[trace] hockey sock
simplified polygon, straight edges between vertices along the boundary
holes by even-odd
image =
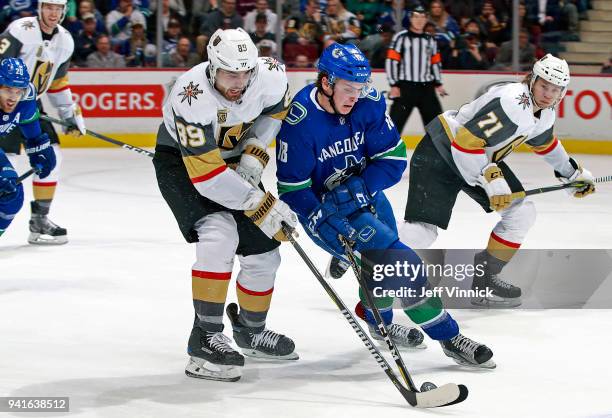
[[[236,283],[236,290],[238,301],[240,307],[239,318],[240,323],[248,327],[253,328],[256,333],[264,330],[267,315],[270,305],[273,291],[273,287],[267,290],[261,291],[255,291],[248,289],[239,283]]]
[[[223,313],[229,284],[231,277],[231,272],[213,272],[192,269],[192,290],[193,302],[196,316],[194,325],[206,330],[219,331],[223,330]]]
[[[492,232],[489,239],[487,247],[487,253],[492,257],[505,265],[513,257],[520,247],[521,244],[519,243],[512,242],[502,238],[494,232]]]
[[[45,208],[47,213],[48,213],[53,198],[55,193],[57,182],[49,182],[33,181],[33,193],[34,199],[40,207]]]

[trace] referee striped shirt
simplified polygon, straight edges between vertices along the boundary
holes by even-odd
[[[387,51],[385,69],[390,86],[395,86],[400,81],[404,81],[426,83],[433,83],[436,85],[441,85],[441,56],[437,49],[437,44],[435,39],[429,34],[417,34],[408,30],[404,30],[395,34]]]

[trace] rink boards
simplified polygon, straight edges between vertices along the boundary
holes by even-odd
[[[162,105],[172,83],[183,72],[172,69],[96,70],[76,69],[70,71],[70,81],[73,94],[81,106],[89,129],[112,136],[138,146],[153,146],[157,129],[161,121]],[[570,152],[597,154],[612,154],[611,120],[612,116],[612,76],[574,75],[566,96],[557,109],[556,133]],[[450,95],[440,100],[444,109],[457,109],[463,104],[472,100],[492,85],[502,82],[521,80],[522,75],[497,72],[458,72],[448,71],[443,73],[444,87]],[[409,147],[414,147],[424,131],[418,111],[414,111],[402,134]],[[297,71],[289,70],[288,76],[291,89],[294,93],[316,79],[315,71]],[[63,145],[70,147],[101,147],[107,144],[90,137],[78,139],[63,137]],[[389,88],[384,72],[376,71],[373,75],[373,85],[385,94]],[[51,109],[47,101],[45,108]]]

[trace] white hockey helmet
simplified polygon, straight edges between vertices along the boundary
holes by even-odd
[[[63,6],[63,10],[61,18],[60,16],[59,24],[62,24],[61,23],[65,17],[67,10],[67,0],[40,0],[38,3],[38,15],[39,19],[42,19],[42,5],[43,3],[50,4],[59,5]]]
[[[241,28],[236,29],[218,29],[211,37],[207,47],[209,63],[210,81],[214,88],[215,83],[216,70],[221,69],[233,72],[253,70],[257,68],[258,51],[250,36]],[[254,70],[251,79],[256,75]]]
[[[549,53],[536,62],[533,67],[530,88],[532,90],[533,85],[538,77],[539,77],[550,83],[562,88],[562,92],[557,100],[554,104],[553,107],[561,101],[565,94],[570,81],[570,72],[569,67],[566,61],[554,56]]]

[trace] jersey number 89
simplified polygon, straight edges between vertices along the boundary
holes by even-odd
[[[192,147],[199,147],[205,144],[205,136],[202,128],[196,126],[190,125],[186,125],[176,120],[176,127],[178,136],[181,143],[185,147],[189,146]]]

